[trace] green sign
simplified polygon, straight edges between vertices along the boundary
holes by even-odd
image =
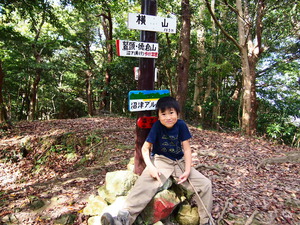
[[[137,90],[135,91],[130,91],[128,95],[129,103],[129,111],[133,112],[155,110],[156,108],[156,104],[158,100],[159,99],[166,96],[170,96],[170,91],[168,90]]]

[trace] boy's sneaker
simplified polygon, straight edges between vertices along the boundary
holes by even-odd
[[[101,218],[101,225],[115,225],[114,218],[110,215],[112,214],[106,213],[104,213]]]
[[[127,211],[120,211],[117,216],[118,217],[112,217],[112,215],[108,213],[104,213],[101,218],[101,224],[104,225],[129,225],[129,212]]]

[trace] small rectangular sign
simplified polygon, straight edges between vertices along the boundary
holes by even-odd
[[[176,24],[177,20],[176,17],[166,18],[161,17],[157,16],[143,14],[133,13],[129,13],[128,16],[128,27],[129,29],[133,29],[151,31],[159,32],[172,33],[176,33]]]
[[[139,80],[140,72],[139,67],[134,67],[134,76],[135,80]],[[158,69],[156,68],[155,67],[154,80],[156,83],[157,81]]]
[[[156,104],[157,102],[161,97],[170,96],[170,91],[168,90],[136,90],[134,91],[130,91],[128,95],[129,103],[129,111],[131,112],[144,111],[155,110],[156,108]]]
[[[145,58],[158,58],[158,43],[144,42],[133,41],[121,40],[116,40],[117,52],[118,56],[136,57]]]
[[[139,127],[143,129],[148,129],[152,128],[153,124],[159,119],[156,117],[151,117],[153,116],[148,117],[144,116],[146,117],[142,117],[138,118],[137,123],[138,127]]]

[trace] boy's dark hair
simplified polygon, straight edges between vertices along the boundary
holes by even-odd
[[[157,102],[156,108],[157,116],[160,109],[162,113],[163,112],[167,109],[169,109],[174,108],[178,115],[180,112],[180,108],[179,104],[175,98],[168,96],[160,98]]]

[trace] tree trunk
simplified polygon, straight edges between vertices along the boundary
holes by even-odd
[[[5,74],[3,70],[2,63],[1,59],[0,62],[0,123],[6,122],[8,117],[7,115],[7,111],[4,104],[3,93],[3,85]]]
[[[181,51],[181,55],[179,59],[178,70],[178,82],[177,99],[179,103],[181,110],[181,115],[183,119],[185,117],[184,106],[187,98],[188,84],[189,71],[190,61],[190,31],[191,27],[190,20],[190,9],[189,0],[182,0],[182,27],[180,37]]]
[[[203,97],[201,95],[203,92],[203,79],[202,70],[204,65],[205,45],[204,46],[205,38],[205,31],[204,27],[201,23],[199,27],[197,30],[197,38],[198,42],[197,47],[200,54],[200,55],[197,62],[197,71],[194,83],[194,89],[193,106],[193,110],[198,113],[199,123],[202,124],[203,122],[203,118],[204,114],[202,105],[201,105],[203,101]],[[201,22],[203,21],[205,5],[204,7],[204,4],[200,6],[200,8],[199,17]]]
[[[242,115],[242,129],[245,133],[246,134],[251,134],[251,129],[250,125],[251,117],[251,79],[249,63],[248,59],[248,55],[246,35],[246,31],[245,22],[243,18],[245,18],[242,6],[242,1],[240,0],[236,0],[237,11],[238,11],[239,16],[237,16],[238,25],[239,45],[241,46],[240,53],[240,54],[242,65],[243,87],[244,87],[243,96],[243,101],[242,108],[243,106]]]
[[[242,105],[243,109],[242,116],[242,123],[241,127],[243,132],[248,135],[254,135],[256,128],[256,122],[257,106],[255,85],[256,77],[255,70],[258,59],[261,54],[264,50],[262,46],[262,30],[263,24],[262,20],[264,13],[265,6],[264,4],[264,0],[258,0],[256,9],[258,10],[255,14],[248,11],[248,0],[236,0],[236,9],[229,5],[227,1],[223,1],[227,6],[237,14],[238,30],[239,41],[235,40],[224,28],[220,23],[215,15],[212,11],[212,9],[208,0],[205,0],[208,9],[215,22],[221,30],[224,35],[237,46],[240,52],[241,63],[242,65],[243,94]],[[252,13],[256,18],[256,26],[253,26],[252,22],[254,19],[250,17]],[[251,33],[255,33],[255,40],[251,42]],[[244,4],[244,12],[243,9],[243,2]],[[252,28],[254,30],[249,30]]]
[[[94,60],[93,56],[91,53],[90,42],[87,40],[84,45],[83,47],[85,55],[85,63],[86,65],[89,69],[84,70],[85,79],[86,85],[86,98],[88,110],[88,115],[93,117],[94,113],[93,94],[92,85],[92,80],[94,75],[93,70],[96,64]]]
[[[205,113],[205,108],[202,106],[206,101],[210,95],[212,87],[211,84],[211,74],[208,74],[208,76],[206,80],[205,89],[203,88],[204,82],[203,76],[200,77],[200,73],[196,75],[195,81],[194,100],[193,105],[194,111],[198,112],[200,123],[200,124],[204,125],[203,124]],[[197,31],[197,38],[199,42],[198,47],[199,53],[200,51],[201,56],[198,61],[198,67],[200,71],[203,66],[205,52],[205,48],[204,44],[205,38],[205,30],[202,24]],[[205,8],[204,3],[201,7],[200,5],[200,11],[199,15],[200,19],[203,19],[204,11]],[[212,19],[212,32],[214,36],[212,41],[214,42],[215,30],[216,30],[214,21]],[[211,1],[212,10],[214,13],[214,8],[215,2],[214,0]],[[199,95],[203,93],[204,91],[204,97]]]
[[[104,32],[106,40],[107,56],[107,65],[105,73],[104,87],[103,91],[101,95],[101,99],[100,108],[101,109],[105,108],[107,106],[108,98],[109,98],[107,89],[110,84],[111,80],[111,74],[109,66],[111,64],[113,57],[112,36],[113,34],[112,33],[113,29],[112,20],[111,14],[109,8],[106,10],[108,10],[107,14],[102,14],[102,25]]]
[[[87,100],[88,114],[89,116],[93,116],[94,115],[93,111],[94,107],[93,107],[92,90],[92,86],[91,82],[93,75],[91,70],[87,70],[84,72],[86,77],[85,80],[86,78],[86,96]]]
[[[197,72],[196,77],[194,83],[195,87],[194,88],[194,92],[193,105],[193,110],[198,113],[199,123],[201,124],[203,123],[203,119],[204,113],[203,108],[201,104],[202,101],[201,94],[203,91],[203,77],[199,74]]]
[[[265,5],[264,4],[264,0],[258,0],[257,14],[256,12],[257,18],[256,25],[255,29],[256,33],[255,41],[252,41],[252,38],[250,30],[250,15],[248,9],[248,4],[247,0],[245,0],[244,12],[243,12],[241,0],[236,0],[237,8],[239,14],[238,19],[239,37],[239,41],[241,48],[240,52],[241,52],[242,65],[243,83],[244,90],[243,97],[242,129],[246,135],[255,135],[257,123],[256,125],[257,112],[256,85],[256,74],[255,70],[257,61],[263,50],[261,42],[263,24],[262,23],[262,19],[264,12]]]
[[[248,57],[249,61],[250,76],[251,82],[250,96],[251,100],[251,112],[250,129],[250,135],[254,135],[256,133],[257,125],[257,111],[258,107],[256,93],[256,74],[255,70],[256,66],[256,59],[254,59],[254,60]]]
[[[168,79],[170,90],[170,94],[171,96],[175,96],[174,90],[176,90],[176,88],[172,80],[173,80],[172,77],[172,73],[169,65],[167,65],[169,61],[167,60],[163,60],[163,62],[165,66],[166,70],[166,74]],[[166,35],[167,45],[167,50],[170,55],[172,54],[171,47],[171,41],[169,37],[169,34],[168,33],[164,34]]]
[[[30,95],[30,101],[29,116],[28,120],[34,120],[36,115],[36,110],[37,96],[38,86],[41,78],[42,70],[41,68],[37,68],[33,83],[32,83]],[[40,65],[42,60],[41,54],[35,51],[34,49],[35,53],[35,58],[37,65]]]
[[[30,92],[30,97],[29,112],[28,119],[30,120],[34,120],[35,118],[36,110],[37,96],[38,86],[41,79],[42,71],[42,69],[38,67],[41,65],[43,48],[39,50],[38,46],[37,48],[37,43],[40,37],[42,28],[45,22],[46,16],[46,11],[43,11],[42,15],[42,19],[38,25],[37,22],[34,17],[30,18],[32,19],[31,24],[35,34],[34,43],[32,46],[33,50],[33,52],[37,68],[36,71],[33,83],[32,84]]]

